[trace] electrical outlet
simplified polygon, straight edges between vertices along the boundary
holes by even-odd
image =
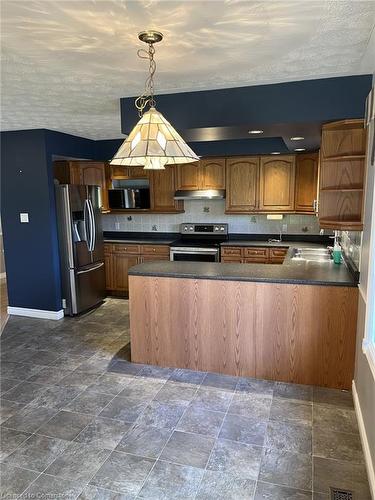
[[[209,213],[210,211],[210,207],[206,206],[204,207],[203,208],[203,212],[205,213]]]
[[[115,222],[115,229],[118,230],[120,229],[120,223],[119,222]]]
[[[255,216],[251,216],[250,218],[250,222],[252,223],[256,223],[256,217]]]
[[[287,224],[282,224],[282,232],[286,233],[287,232],[287,228],[288,228]]]

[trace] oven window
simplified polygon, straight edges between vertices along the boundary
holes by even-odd
[[[176,252],[173,256],[173,260],[176,261],[180,261],[201,262],[216,262],[216,256],[211,254],[212,255],[204,254],[176,254]]]

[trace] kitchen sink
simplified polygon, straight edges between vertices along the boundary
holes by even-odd
[[[296,260],[310,262],[329,262],[332,260],[330,250],[326,249],[316,248],[293,248],[292,260]]]

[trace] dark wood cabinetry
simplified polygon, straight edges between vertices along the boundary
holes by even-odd
[[[169,245],[144,245],[120,243],[107,243],[104,244],[106,284],[108,294],[126,296],[129,289],[128,272],[131,267],[143,262],[149,262],[161,260],[169,260]]]
[[[259,164],[259,157],[238,157],[227,159],[226,168],[226,213],[245,213],[257,210],[258,200],[258,186]]]
[[[101,187],[102,212],[109,212],[108,196],[109,176],[109,168],[106,162],[82,161],[54,161],[54,178],[58,180],[61,184],[97,185]]]
[[[250,247],[223,246],[221,250],[221,262],[226,263],[250,263],[273,264],[282,264],[286,255],[288,249],[285,247],[262,247],[258,246]]]
[[[199,161],[200,162],[181,165],[177,165],[177,189],[184,190],[218,189],[225,189],[225,158],[207,158]]]
[[[171,212],[183,212],[183,201],[174,200],[174,197],[176,189],[176,166],[166,166],[165,170],[156,170],[152,172],[150,180],[151,180],[151,208],[153,211],[166,213]]]
[[[259,211],[271,212],[280,211],[284,212],[294,211],[295,168],[295,156],[278,156],[276,159],[275,156],[262,156],[260,162],[259,189]]]
[[[363,229],[362,214],[364,174],[365,165],[366,133],[363,120],[345,120],[327,124],[322,126],[321,161],[319,196],[319,220],[321,228],[326,228],[342,230],[359,230]]]
[[[296,177],[295,200],[295,208],[296,212],[307,213],[315,213],[316,207],[318,183],[318,177],[319,155],[318,153],[309,153],[305,154],[299,154],[296,158]]]

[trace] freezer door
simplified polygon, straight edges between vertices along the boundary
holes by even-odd
[[[72,296],[72,305],[70,314],[78,314],[86,310],[87,310],[103,301],[106,295],[105,290],[105,273],[104,262],[100,262],[91,267],[74,272],[74,283],[75,281],[74,293]]]
[[[92,220],[90,212],[90,206],[88,198],[88,191],[87,186],[75,185],[69,185],[69,201],[71,217],[71,227],[73,248],[74,264],[73,268],[77,269],[89,265],[93,262],[91,249],[90,248],[90,243],[92,239]]]
[[[94,263],[104,261],[104,244],[103,239],[102,220],[101,207],[100,188],[97,186],[88,186],[88,198],[89,208],[91,220],[91,234],[90,247],[92,254],[92,260]]]

